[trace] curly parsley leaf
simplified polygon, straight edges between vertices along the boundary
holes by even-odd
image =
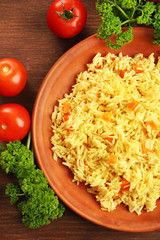
[[[43,171],[37,168],[33,161],[33,152],[30,150],[19,141],[7,143],[7,149],[0,145],[0,166],[4,169],[6,173],[13,173],[17,177],[19,185],[17,186],[12,183],[7,184],[5,193],[10,197],[11,204],[17,204],[18,209],[22,212],[22,220],[25,225],[31,228],[36,228],[50,223],[50,221],[62,216],[65,209],[64,205],[58,198],[53,190],[49,187],[47,178],[43,175]]]
[[[156,9],[156,7],[154,3],[152,2],[147,2],[140,8],[142,9],[139,9],[141,15],[137,17],[137,23],[140,24],[144,24],[148,26],[148,25],[152,24],[153,20],[153,17],[152,16]]]
[[[154,42],[159,45],[160,38],[159,29],[160,31],[159,24],[160,13],[158,9],[159,8],[157,3],[149,2],[142,0],[116,0],[118,1],[112,0],[97,0],[96,4],[96,8],[99,15],[101,19],[101,23],[97,32],[97,37],[101,39],[105,39],[106,45],[112,49],[114,48],[117,49],[121,48],[125,44],[130,43],[133,39],[133,30],[130,29],[134,26],[138,26],[143,25],[149,26],[149,25],[154,27]],[[122,30],[123,26],[128,27],[127,31]],[[114,35],[114,41],[111,39]]]
[[[9,196],[10,198],[10,202],[11,204],[15,204],[19,199],[19,196],[21,196],[20,192],[21,192],[20,188],[12,183],[8,183],[6,187],[5,194]]]
[[[157,4],[156,10],[153,21],[154,31],[153,38],[154,36],[153,43],[154,43],[158,45],[159,47],[160,45],[160,4]]]

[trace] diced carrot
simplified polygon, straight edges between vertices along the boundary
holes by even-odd
[[[130,72],[129,70],[125,69],[126,70],[121,70],[120,73],[120,77],[123,78],[124,78],[125,75]]]
[[[152,152],[153,150],[153,144],[154,144],[153,140],[150,139],[146,140],[147,141],[141,143],[141,149],[142,153]]]
[[[122,195],[122,191],[119,191],[118,194],[118,196],[121,196]]]
[[[140,103],[138,101],[135,101],[131,102],[128,106],[129,109],[136,112],[139,111]]]
[[[62,111],[66,113],[69,113],[71,108],[71,104],[68,102],[64,102],[62,107]]]
[[[68,132],[73,131],[73,127],[71,126],[65,130]]]
[[[104,114],[103,112],[102,118],[106,121],[111,121],[111,113],[109,112],[105,112]]]
[[[111,137],[115,135],[110,135],[110,136],[105,138],[105,140],[110,141],[108,142],[113,143],[114,139],[115,138]]]
[[[70,120],[69,119],[69,117],[70,113],[65,113],[63,116],[64,121]]]
[[[112,61],[114,61],[116,58],[117,57],[112,57]]]
[[[111,154],[108,159],[109,164],[115,164],[117,161],[117,156],[115,154]]]
[[[95,68],[97,69],[100,69],[101,67],[99,63],[99,61],[96,66],[95,64]]]
[[[143,65],[133,65],[132,69],[136,72],[134,73],[140,73],[144,72],[144,70],[142,66]]]
[[[106,137],[108,138],[104,138],[111,143],[113,143],[114,138],[110,137]]]
[[[152,130],[156,130],[158,127],[156,123],[155,124],[154,120],[150,121],[145,122],[145,125],[148,126],[149,125],[150,126]]]
[[[141,145],[141,149],[142,153],[146,153],[147,151],[147,149],[145,147],[145,142],[142,142]]]
[[[121,191],[129,190],[130,186],[130,182],[128,181],[124,178],[122,178],[121,181]]]
[[[145,144],[145,142],[142,142],[141,145],[141,149],[142,153],[147,153],[148,151],[148,149],[146,149]]]

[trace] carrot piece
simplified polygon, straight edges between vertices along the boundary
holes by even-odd
[[[132,69],[136,72],[134,73],[140,73],[144,72],[144,70],[142,66],[143,65],[133,65]]]
[[[73,127],[71,126],[65,130],[68,132],[73,131]]]
[[[121,181],[121,190],[119,191],[124,191],[129,190],[130,186],[130,182],[128,181],[124,178],[122,178]]]
[[[126,70],[121,70],[120,73],[120,77],[123,78],[124,78],[125,75],[130,72],[129,70],[125,69]]]
[[[108,159],[109,164],[115,164],[117,161],[117,156],[115,154],[111,154]]]
[[[62,107],[62,111],[66,113],[69,113],[71,108],[71,104],[68,102],[64,102]]]
[[[138,101],[135,101],[131,102],[128,106],[129,109],[136,112],[139,111],[140,103]]]
[[[64,121],[70,120],[69,119],[69,117],[70,113],[65,113],[63,116]]]
[[[152,130],[156,130],[158,126],[157,125],[154,121],[154,120],[150,121],[145,122],[145,125],[148,126],[149,125],[150,126]]]
[[[109,137],[106,137],[108,138],[104,138],[111,143],[113,142],[113,138]]]
[[[95,64],[95,68],[97,69],[100,69],[101,67],[99,63],[99,61],[96,66]]]
[[[145,143],[143,141],[141,144],[141,149],[142,153],[144,153],[148,152],[146,148],[145,147]]]
[[[114,61],[116,58],[117,57],[112,57],[112,61]]]
[[[148,140],[145,141],[147,142],[142,142],[141,145],[141,149],[142,153],[152,152],[153,150],[153,140],[148,139]]]
[[[102,118],[106,121],[111,121],[111,113],[109,112],[105,112],[104,114],[103,112]]]
[[[122,195],[122,191],[119,191],[118,194],[118,196],[121,196]]]
[[[113,143],[114,139],[115,138],[111,137],[115,135],[110,135],[110,136],[105,138],[105,140],[110,141],[108,142]]]

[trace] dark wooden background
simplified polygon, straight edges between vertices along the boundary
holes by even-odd
[[[17,59],[25,65],[28,75],[27,85],[24,89],[18,96],[10,98],[0,97],[0,104],[13,102],[21,104],[26,107],[31,114],[37,92],[45,76],[51,67],[62,54],[77,43],[87,37],[97,32],[100,21],[95,8],[95,0],[81,0],[86,8],[88,16],[86,25],[82,32],[77,36],[71,39],[66,40],[58,38],[51,33],[47,26],[46,19],[47,11],[53,0],[0,0],[0,58],[8,57],[12,57]],[[72,240],[106,240],[104,239],[115,240],[125,239],[134,240],[142,239],[149,240],[156,240],[160,239],[160,231],[145,233],[130,233],[111,230],[94,224],[81,217],[68,208],[67,207],[63,217],[56,220],[49,224],[38,229],[30,229],[24,226],[21,220],[21,215],[14,205],[10,205],[8,197],[4,193],[6,184],[11,180],[15,181],[14,177],[7,175],[0,169],[0,240],[61,240],[65,239]]]

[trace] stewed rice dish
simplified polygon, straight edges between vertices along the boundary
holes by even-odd
[[[65,94],[64,98],[58,101],[59,105],[54,107],[54,111],[52,115],[52,123],[53,135],[51,139],[54,160],[61,158],[63,162],[73,173],[73,181],[77,183],[84,182],[88,187],[88,192],[94,194],[102,210],[111,211],[115,209],[118,204],[122,203],[126,205],[130,212],[135,212],[139,215],[143,209],[148,212],[153,210],[156,206],[156,202],[160,195],[160,89],[160,60],[156,61],[153,53],[147,58],[140,53],[133,57],[123,56],[121,52],[117,55],[110,53],[103,57],[98,52],[91,63],[87,64],[87,70],[78,74],[75,85],[73,86],[70,94]]]

